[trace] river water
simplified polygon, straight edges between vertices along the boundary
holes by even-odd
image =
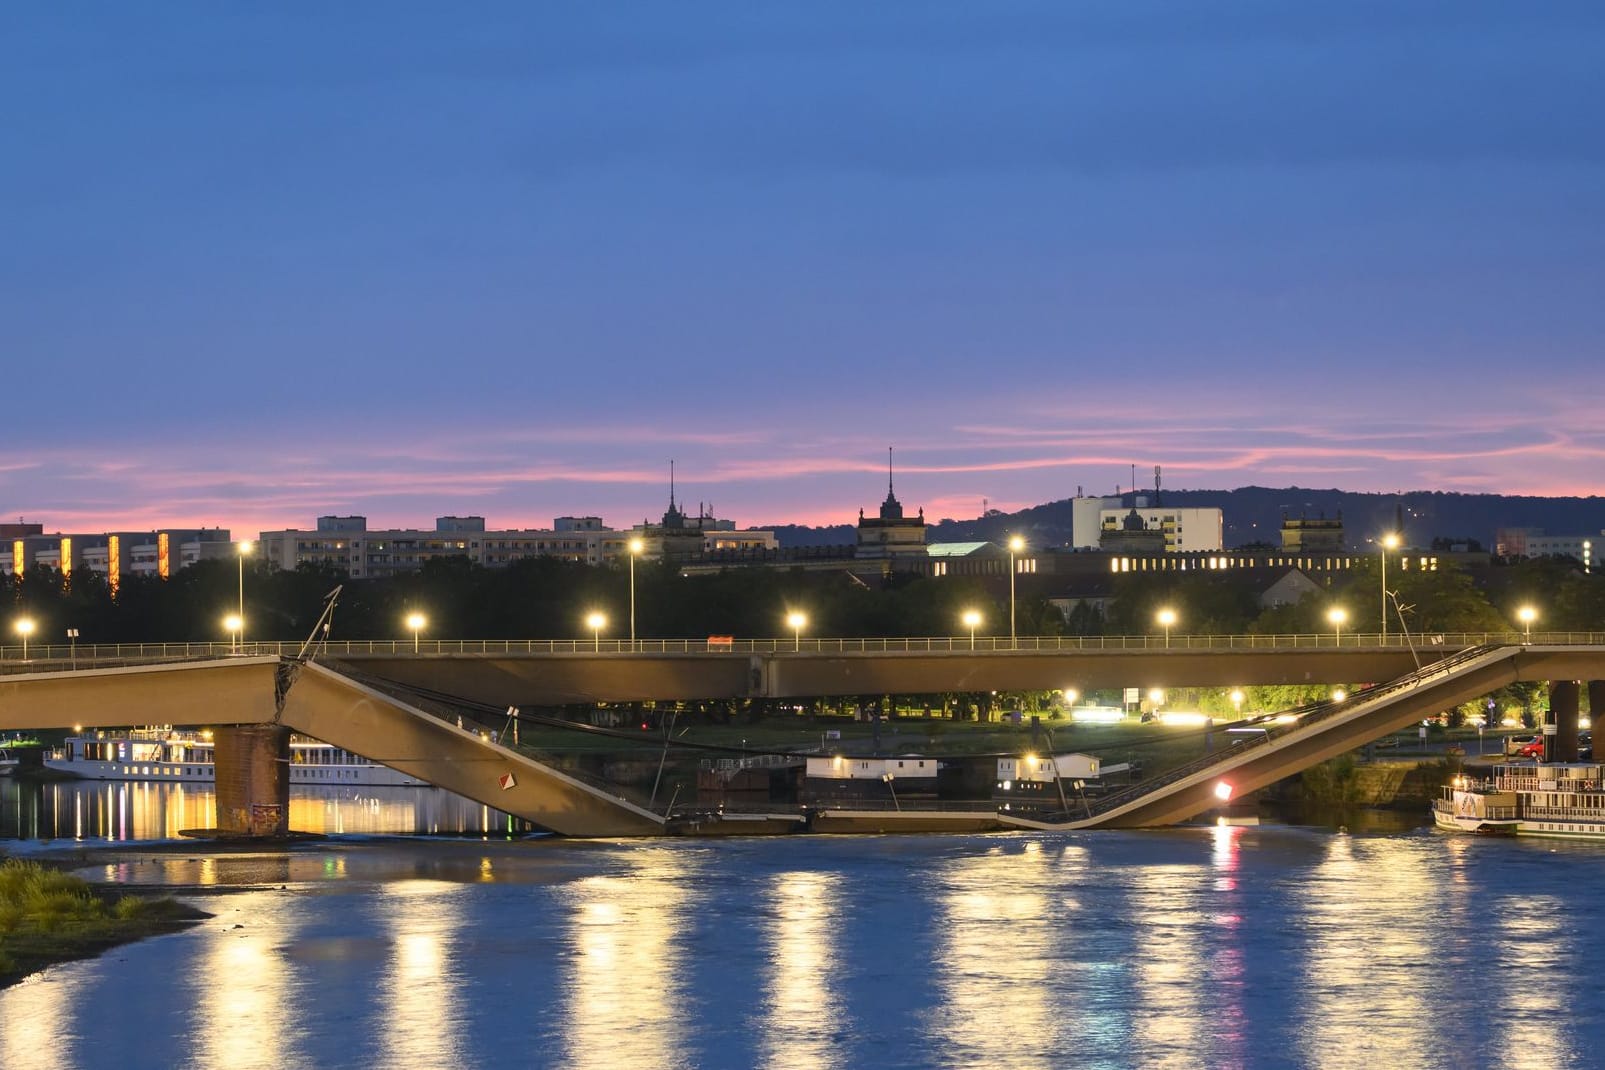
[[[0,994],[0,1050],[6,1070],[73,1067],[371,1067],[780,1068],[1335,1067],[1575,1067],[1602,1064],[1605,1027],[1605,846],[1453,837],[1420,827],[1366,833],[1288,824],[1133,832],[586,842],[485,833],[463,837],[338,836],[281,850],[237,852],[121,842],[92,849],[80,873],[93,881],[170,887],[216,916],[194,928],[60,966]]]

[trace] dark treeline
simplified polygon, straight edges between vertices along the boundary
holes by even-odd
[[[627,570],[539,558],[489,570],[459,558],[432,561],[418,573],[379,580],[349,580],[340,573],[311,567],[285,572],[248,564],[244,575],[247,640],[295,641],[310,635],[329,591],[343,585],[330,638],[351,640],[406,638],[405,615],[416,610],[428,616],[427,639],[589,639],[584,617],[594,610],[608,615],[604,639],[629,636],[629,579]],[[1005,578],[895,576],[870,586],[842,573],[752,569],[682,578],[671,564],[643,563],[636,570],[637,635],[641,638],[787,637],[786,614],[794,609],[807,614],[809,637],[963,636],[962,611],[977,608],[985,618],[978,635],[1008,634],[1008,596]],[[1381,582],[1371,562],[1297,603],[1265,609],[1258,602],[1265,581],[1231,573],[1150,573],[1116,577],[1111,599],[1080,602],[1066,618],[1043,596],[1053,577],[1023,577],[1016,613],[1021,636],[1154,633],[1156,610],[1168,606],[1178,614],[1173,634],[1310,633],[1331,631],[1327,610],[1339,605],[1348,612],[1344,632],[1376,632],[1381,613]],[[37,623],[33,643],[60,644],[71,627],[83,643],[227,640],[222,620],[237,607],[239,576],[235,561],[198,562],[165,580],[140,575],[125,578],[114,598],[104,577],[83,568],[67,579],[52,568],[36,567],[21,577],[0,577],[0,600],[12,617],[27,615]],[[1541,559],[1473,574],[1447,566],[1435,572],[1390,570],[1387,585],[1397,594],[1410,630],[1422,632],[1514,631],[1516,608],[1531,604],[1539,613],[1535,632],[1605,629],[1605,581],[1568,563]],[[8,622],[4,643],[17,642]]]

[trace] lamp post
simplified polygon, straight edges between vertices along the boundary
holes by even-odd
[[[1010,611],[1010,645],[1012,650],[1016,645],[1016,598],[1015,589],[1016,555],[1025,548],[1025,542],[1022,536],[1014,535],[1008,539],[1007,545],[1009,552],[1009,589]]]
[[[414,640],[414,653],[419,653],[419,633],[427,624],[427,619],[422,613],[414,612],[407,615],[405,622],[406,627],[412,631]]]
[[[629,568],[629,605],[630,641],[632,653],[636,648],[636,609],[635,586],[635,559],[644,549],[644,541],[639,538],[632,538],[628,544]]]
[[[961,618],[962,623],[970,630],[970,650],[975,650],[975,633],[982,620],[982,616],[978,611],[972,609],[963,611]]]
[[[1335,645],[1341,645],[1341,626],[1347,621],[1347,611],[1341,607],[1332,607],[1327,614],[1328,621],[1333,625],[1335,634]]]
[[[808,619],[806,615],[796,610],[788,614],[786,620],[787,625],[794,631],[794,650],[800,650],[800,632],[806,626]]]
[[[1537,618],[1537,612],[1531,605],[1523,605],[1517,612],[1518,619],[1524,624],[1524,645],[1530,645],[1531,624]]]
[[[244,540],[236,544],[238,564],[238,596],[237,615],[240,619],[242,629],[244,618],[243,585],[243,571],[245,557],[253,551],[254,545],[250,540]],[[243,648],[243,634],[240,635],[240,643]]]
[[[1233,705],[1236,717],[1240,720],[1242,704],[1245,698],[1244,692],[1239,688],[1233,688],[1229,694],[1229,698]]]
[[[1171,608],[1161,608],[1156,615],[1156,621],[1164,629],[1164,647],[1169,648],[1170,629],[1177,623],[1177,613]]]
[[[14,625],[14,629],[21,638],[22,646],[22,661],[28,661],[28,642],[36,627],[35,622],[30,618],[25,617],[17,620]]]
[[[599,652],[600,632],[607,622],[606,616],[598,611],[593,611],[586,616],[585,621],[586,626],[593,631],[593,651]]]
[[[70,664],[72,669],[76,671],[76,641],[80,634],[78,628],[70,628],[66,630],[66,636],[69,640],[70,648]]]
[[[243,627],[243,617],[238,614],[228,614],[223,621],[223,625],[231,638],[231,653],[238,653],[240,649],[240,637]]]
[[[1395,533],[1390,532],[1383,535],[1379,540],[1381,548],[1380,556],[1381,596],[1381,638],[1383,645],[1386,645],[1388,628],[1387,615],[1388,590],[1386,584],[1386,576],[1388,553],[1399,546],[1400,542],[1399,536]]]

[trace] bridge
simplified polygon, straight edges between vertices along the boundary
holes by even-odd
[[[1569,681],[1605,679],[1605,636],[1592,634],[1529,644],[1503,636],[1443,636],[1441,642],[1336,642],[1337,637],[1188,637],[1164,646],[1148,637],[971,644],[965,639],[772,641],[640,644],[471,642],[321,644],[310,658],[299,648],[258,644],[234,653],[204,643],[46,649],[26,663],[0,658],[0,730],[152,724],[238,726],[217,736],[219,828],[244,834],[275,830],[288,783],[275,781],[277,755],[290,730],[312,736],[565,835],[605,837],[655,835],[670,830],[669,815],[612,785],[542,763],[476,727],[466,728],[419,696],[432,693],[486,706],[1001,690],[1385,681],[1344,701],[1307,710],[1293,723],[1077,812],[1032,817],[978,812],[952,818],[951,827],[1131,827],[1174,823],[1219,805],[1220,784],[1240,796],[1435,712],[1519,680],[1552,681],[1564,729]],[[942,827],[882,815],[859,827]],[[1575,742],[1578,689],[1570,689],[1570,736]]]

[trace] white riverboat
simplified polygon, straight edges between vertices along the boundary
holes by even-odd
[[[209,783],[215,782],[214,745],[210,731],[194,732],[162,728],[140,728],[120,731],[100,731],[67,737],[62,747],[44,757],[45,767],[83,779]],[[426,782],[315,739],[293,735],[290,742],[289,778],[291,785],[346,786],[422,786]]]
[[[1488,778],[1456,777],[1433,806],[1434,825],[1447,830],[1487,834],[1539,836],[1605,840],[1605,766],[1593,762],[1509,764],[1494,766]]]

